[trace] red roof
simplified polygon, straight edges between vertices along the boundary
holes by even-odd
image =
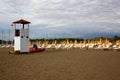
[[[12,23],[16,23],[27,24],[31,23],[31,22],[21,19],[19,20],[18,20]]]

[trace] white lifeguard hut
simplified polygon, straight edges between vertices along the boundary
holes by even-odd
[[[13,21],[14,28],[15,26],[15,30],[14,43],[14,52],[17,53],[29,53],[29,25],[31,22],[21,19],[19,20],[18,20],[14,22]]]

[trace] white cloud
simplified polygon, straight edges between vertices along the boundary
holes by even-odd
[[[83,30],[82,29],[84,28],[78,27],[78,25],[81,26],[81,25],[87,30],[88,30],[86,26],[88,25],[91,29],[92,28],[94,27],[88,23],[95,24],[96,26],[102,23],[105,25],[101,25],[106,29],[103,30],[109,31],[108,24],[112,24],[112,26],[115,26],[120,23],[120,18],[119,20],[120,14],[120,1],[118,0],[23,0],[0,0],[0,24],[7,26],[8,26],[15,20],[22,18],[28,20],[32,22],[31,26],[35,26],[42,27],[42,25],[46,26],[49,29],[53,28],[59,29],[59,27],[65,28],[66,27],[71,27],[71,25],[75,25],[74,28]],[[119,30],[119,27],[117,27],[113,30]],[[98,31],[102,31],[100,30],[99,29],[100,25],[97,30]],[[72,29],[69,31],[72,31],[73,28],[69,28]],[[77,28],[76,26],[77,24]]]

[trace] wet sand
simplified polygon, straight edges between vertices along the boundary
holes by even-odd
[[[26,54],[18,55],[10,54],[8,53],[10,49],[0,48],[0,80],[120,80],[120,52],[114,51],[104,51],[86,50],[75,49],[67,50],[47,50],[43,52],[37,53]]]

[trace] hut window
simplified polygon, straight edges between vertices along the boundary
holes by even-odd
[[[20,30],[16,29],[15,32],[15,36],[20,36]]]

